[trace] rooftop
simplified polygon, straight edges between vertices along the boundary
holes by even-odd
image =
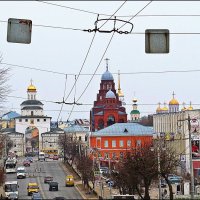
[[[92,136],[127,136],[153,136],[154,130],[153,132],[153,127],[144,126],[137,123],[116,123],[110,126],[93,133],[92,132]]]

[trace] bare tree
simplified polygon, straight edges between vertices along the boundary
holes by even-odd
[[[86,185],[89,190],[89,181],[91,181],[93,185],[93,189],[94,189],[95,181],[94,170],[93,166],[93,162],[88,156],[83,154],[84,155],[81,155],[78,159],[77,164],[77,168],[81,175],[81,178],[84,184],[84,188]]]
[[[160,163],[161,175],[165,180],[168,185],[170,194],[170,200],[173,200],[173,192],[171,183],[168,178],[169,174],[175,173],[177,168],[177,167],[181,166],[181,164],[179,156],[172,148],[168,147],[167,146],[166,150],[161,149]]]

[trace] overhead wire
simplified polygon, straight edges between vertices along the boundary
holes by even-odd
[[[80,12],[82,12],[95,15],[99,14],[100,15],[108,17],[112,15],[109,14],[103,13],[98,13],[96,12],[83,9],[76,8],[72,7],[59,4],[52,3],[44,1],[36,0],[35,1],[46,4],[52,5],[58,7],[74,10]],[[142,15],[138,15],[135,17],[200,17],[200,15],[198,14],[140,14]],[[116,15],[116,17],[122,17],[127,18],[132,17],[135,15]]]
[[[104,56],[107,51],[108,47],[109,47],[112,40],[115,32],[113,32],[113,33],[106,48],[100,61],[91,78],[86,86],[86,87],[82,93],[79,97],[77,101],[76,100],[76,104],[80,99],[87,89],[92,80],[94,76],[94,75],[98,69]],[[100,27],[103,27],[112,17],[113,16],[118,12],[127,1],[128,0],[125,0],[116,11],[112,14],[110,18],[105,21],[105,23]],[[71,110],[69,117],[68,118],[68,121],[70,117],[73,110],[75,106],[75,103],[72,108],[72,112]]]
[[[143,74],[157,74],[174,73],[181,73],[196,72],[200,72],[200,69],[188,69],[184,70],[172,70],[156,71],[145,71],[129,72],[121,72],[120,70],[120,75],[126,75]],[[42,69],[40,68],[24,66],[25,65],[10,64],[12,63],[1,62],[0,65],[3,64],[11,67],[15,67],[27,69],[39,71],[44,72],[56,74],[61,75],[66,75],[66,74],[67,73],[55,71]],[[81,76],[89,76],[94,75],[91,73],[84,73],[80,74],[80,72],[78,75],[73,73],[68,73],[67,75],[70,76],[76,76],[74,75]],[[112,72],[113,75],[118,75],[118,72]],[[96,73],[95,76],[100,76],[103,74],[100,74]]]
[[[64,89],[63,100],[65,99],[66,88],[67,80],[67,73],[65,79]],[[64,103],[63,105],[62,103],[60,111],[58,115],[57,122],[58,122],[60,115],[62,111]]]

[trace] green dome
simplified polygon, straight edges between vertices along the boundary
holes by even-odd
[[[139,114],[141,113],[137,110],[132,110],[130,114]]]

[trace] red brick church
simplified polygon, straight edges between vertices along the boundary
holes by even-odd
[[[103,74],[101,78],[100,89],[98,94],[97,95],[97,99],[98,100],[94,101],[94,105],[90,112],[90,121],[91,131],[96,131],[104,128],[116,123],[126,123],[127,121],[127,116],[125,107],[122,106],[122,102],[119,99],[119,95],[116,93],[114,80],[113,76],[108,70],[108,64],[107,62],[106,70]]]

